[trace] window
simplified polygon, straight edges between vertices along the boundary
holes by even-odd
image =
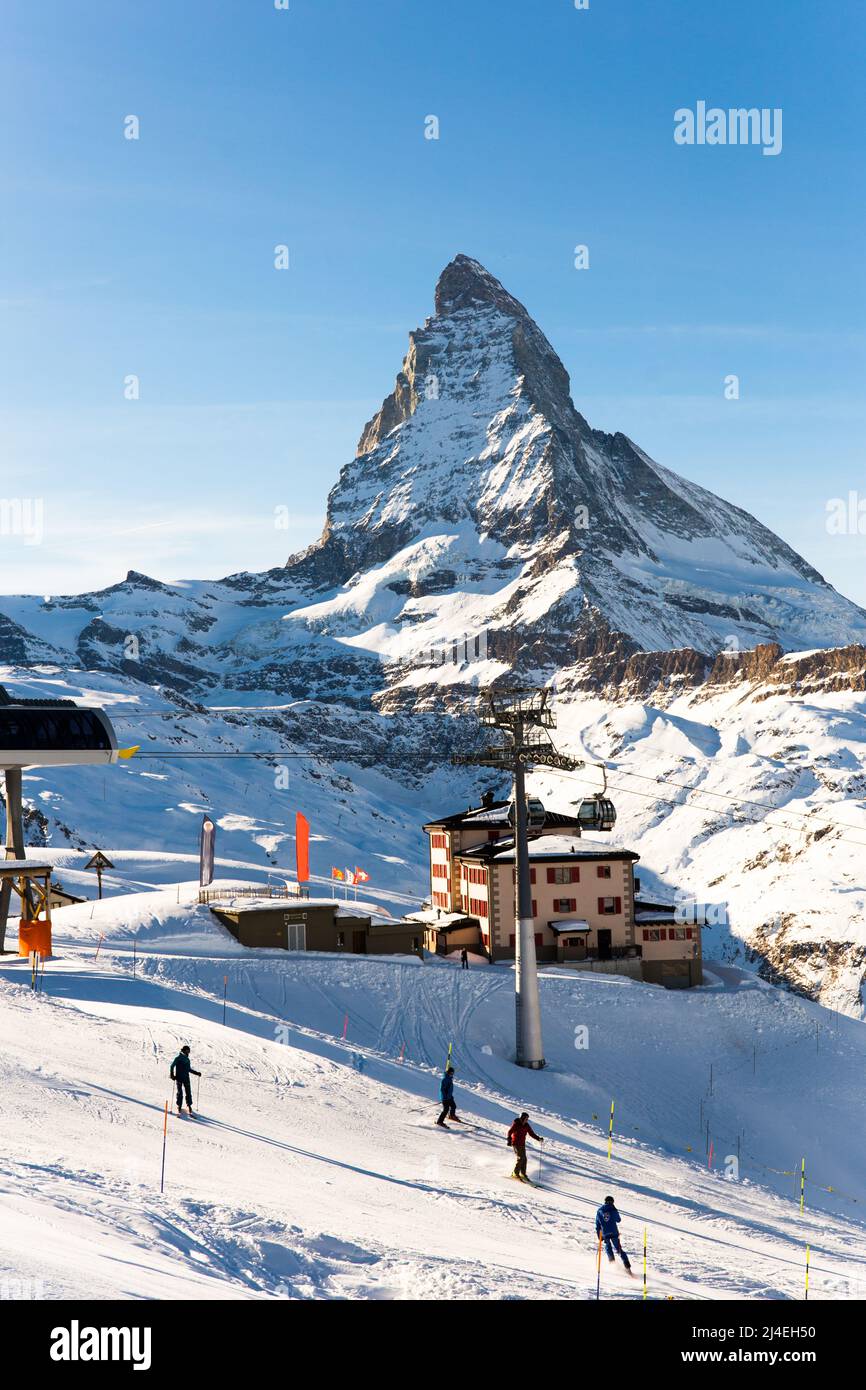
[[[434,891],[432,896],[434,906],[446,908],[448,905],[448,893]]]
[[[617,897],[600,897],[598,900],[598,912],[602,915],[617,915],[621,913],[621,898]]]
[[[23,709],[12,707],[0,709],[0,747],[12,750],[108,750],[111,746],[104,723],[96,712],[73,707],[48,709],[42,708]]]
[[[669,928],[669,939],[674,940],[686,940],[686,928],[683,927]]]
[[[449,876],[448,866],[440,863],[433,863],[431,869],[432,876],[435,878],[443,878],[447,879]]]
[[[569,866],[567,867],[548,867],[547,872],[547,882],[550,884],[569,884],[579,881],[579,867],[575,866]]]
[[[555,898],[553,902],[553,911],[563,913],[574,912],[576,909],[576,900],[572,898]]]
[[[469,910],[473,915],[487,917],[488,915],[488,905],[485,899],[469,897]]]
[[[597,868],[597,878],[610,879],[611,877],[611,866],[607,865],[599,865]]]
[[[643,929],[643,941],[659,941],[660,939],[659,929]]]

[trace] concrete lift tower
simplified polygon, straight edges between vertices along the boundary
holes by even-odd
[[[506,743],[493,745],[477,753],[454,757],[455,764],[490,766],[511,774],[514,781],[513,806],[516,876],[515,917],[516,1064],[538,1070],[544,1063],[528,846],[528,830],[525,771],[535,765],[545,765],[569,771],[584,768],[586,763],[557,752],[547,731],[555,725],[555,717],[548,704],[548,689],[503,687],[484,692],[480,722],[505,734]],[[586,799],[581,804],[578,819],[585,829],[611,830],[616,811],[603,795]]]
[[[131,755],[132,750],[119,750],[114,730],[106,714],[100,709],[84,707],[69,699],[15,699],[0,685],[0,769],[4,776],[6,816],[5,861],[25,861],[22,796],[22,772],[27,767],[108,764]],[[4,947],[12,884],[7,877],[0,884],[0,952]],[[26,916],[29,908],[29,895],[25,881],[22,902],[22,915]]]

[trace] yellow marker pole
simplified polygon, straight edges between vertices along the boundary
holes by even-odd
[[[643,1253],[643,1299],[647,1300],[647,1228],[644,1228]]]
[[[801,1165],[801,1181],[800,1204],[800,1212],[802,1213],[804,1209],[804,1196],[805,1174],[805,1157],[802,1158]]]
[[[806,1247],[806,1258],[805,1281],[805,1300],[808,1301],[809,1289],[809,1274],[810,1252],[810,1248],[808,1244]]]
[[[446,1063],[446,1068],[451,1065],[452,1051],[453,1044],[449,1041]]]
[[[610,1112],[609,1135],[608,1152],[607,1156],[609,1161],[611,1160],[612,1152],[612,1137],[614,1117],[614,1102],[612,1099]]]

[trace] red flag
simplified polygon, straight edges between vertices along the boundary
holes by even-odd
[[[355,870],[354,881],[357,883],[361,883],[369,881],[370,875],[362,869],[356,866]]]
[[[309,824],[306,817],[300,811],[296,815],[296,869],[298,884],[309,881],[310,876],[309,857]]]

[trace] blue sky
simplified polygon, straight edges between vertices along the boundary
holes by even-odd
[[[624,430],[655,458],[757,514],[849,595],[866,604],[866,536],[827,534],[826,502],[854,490],[864,497],[863,85],[859,64],[866,27],[861,3],[784,0],[595,0],[582,12],[569,0],[292,0],[286,12],[266,0],[81,0],[5,0],[0,21],[2,407],[4,498],[44,498],[44,540],[0,534],[0,591],[70,592],[116,581],[131,567],[168,579],[274,566],[319,534],[327,492],[400,367],[408,332],[430,313],[437,274],[458,250],[477,257],[525,303],[565,361],[577,406],[596,427]],[[783,153],[766,158],[757,147],[677,147],[673,111],[697,104],[783,108]],[[273,270],[274,244],[290,246],[291,269]],[[573,247],[590,246],[590,270],[574,270]],[[724,376],[740,376],[740,400],[724,399]],[[140,377],[140,400],[123,399],[127,374]],[[125,116],[140,118],[140,140],[123,139]],[[274,528],[274,509],[289,506],[290,531]],[[427,115],[439,116],[440,139],[424,140]]]

